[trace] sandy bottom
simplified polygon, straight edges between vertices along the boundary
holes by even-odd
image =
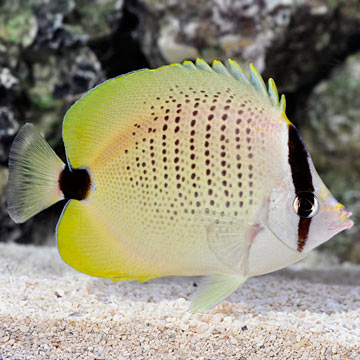
[[[55,248],[26,247],[10,244],[0,244],[0,359],[239,359],[360,359],[360,267],[331,265],[324,266],[300,265],[269,275],[250,279],[225,302],[214,309],[205,313],[191,314],[188,310],[189,300],[196,290],[197,278],[165,278],[143,283],[117,283],[80,274],[63,263]]]

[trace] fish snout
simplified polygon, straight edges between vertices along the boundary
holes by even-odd
[[[353,221],[349,219],[352,214],[352,212],[348,210],[343,207],[341,207],[337,212],[337,218],[333,225],[329,230],[338,232],[346,229],[350,229],[354,224],[354,222]]]

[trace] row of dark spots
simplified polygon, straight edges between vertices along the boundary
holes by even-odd
[[[190,174],[190,183],[194,190],[193,195],[195,199],[199,197],[199,192],[197,191],[198,185],[197,181],[201,180],[196,171],[196,152],[194,141],[195,143],[196,129],[197,122],[196,118],[199,114],[198,109],[201,99],[199,98],[195,98],[194,101],[192,114],[193,118],[190,122],[189,145],[190,154],[189,157],[191,161],[190,165],[192,170]],[[190,103],[189,95],[185,93],[185,103]],[[201,201],[195,201],[194,204],[197,208],[201,206]],[[203,93],[204,97],[209,97],[202,89],[199,93]],[[196,92],[193,88],[189,88],[189,91],[192,91],[194,95]],[[215,95],[214,97],[215,102],[218,100],[216,99],[221,93]],[[180,190],[181,184],[178,182],[177,186]],[[180,122],[180,118],[175,120],[176,123]],[[194,209],[192,209],[190,213],[194,213]],[[209,140],[210,136],[210,132],[207,137]],[[190,202],[190,206],[193,205],[191,200]],[[175,132],[177,132],[177,128],[175,126]],[[209,142],[207,142],[207,146],[209,146]],[[175,162],[177,162],[177,158],[175,158]],[[203,102],[206,102],[205,99],[203,99]],[[182,193],[179,193],[180,198]],[[185,213],[187,210],[185,208]]]
[[[247,148],[248,153],[247,156],[250,163],[248,166],[249,174],[248,172],[249,182],[249,189],[250,187],[249,193],[249,197],[250,197],[249,201],[249,205],[253,205],[253,163],[252,158],[253,160],[252,143],[252,136],[251,129],[250,127],[252,122],[252,118],[250,117],[247,120],[246,136]],[[250,116],[253,116],[255,114],[251,111]]]
[[[216,185],[213,181],[214,175],[211,170],[214,164],[212,162],[211,157],[211,153],[209,149],[210,144],[209,140],[211,137],[211,132],[214,125],[210,125],[214,118],[214,114],[213,113],[216,109],[216,105],[212,105],[210,108],[210,113],[207,118],[208,122],[205,127],[204,153],[205,157],[205,163],[206,167],[205,174],[207,178],[207,195],[210,196],[209,204],[211,207],[215,206],[215,201],[214,199],[216,195],[213,190],[216,189]],[[226,161],[223,159],[221,164],[225,167],[222,171],[222,175],[226,176]],[[225,149],[225,145],[222,145],[222,156],[225,157],[226,155],[224,151]],[[224,131],[227,127],[223,124],[221,127],[221,131]],[[226,201],[226,206],[230,207],[230,201]],[[221,134],[221,140],[225,140],[225,136]],[[222,185],[226,185],[226,180],[224,180]],[[226,189],[224,193],[228,192]],[[224,116],[222,118],[226,120]]]
[[[241,143],[241,130],[240,125],[246,121],[246,128],[245,128],[247,147],[247,156],[249,163],[253,157],[252,147],[251,140],[251,130],[250,125],[252,121],[252,118],[244,119],[244,111],[241,109],[237,111],[238,118],[235,121],[238,127],[235,128],[235,136],[236,150],[240,150],[241,146],[240,141]],[[243,185],[242,178],[243,178],[243,174],[241,170],[242,166],[242,160],[240,154],[237,154],[236,157],[237,162],[236,165],[238,170],[237,177],[238,183],[237,183],[239,190],[239,198],[243,198],[243,192],[241,189]],[[248,165],[248,169],[249,187],[252,188],[253,186],[253,180],[252,182],[253,174],[253,166],[251,163]],[[253,201],[252,197],[253,193],[253,190],[250,190],[250,196],[249,205],[252,205]],[[247,99],[240,105],[242,108],[246,107]],[[244,203],[241,199],[239,202],[239,207],[243,207]]]
[[[222,159],[220,164],[223,168],[221,171],[221,175],[225,178],[221,181],[224,188],[225,186],[224,192],[225,198],[229,197],[229,191],[226,186],[232,187],[230,183],[229,185],[227,179],[227,172],[226,168],[229,169],[231,165],[226,163],[226,149],[225,144],[221,144],[221,152],[220,154]],[[205,138],[205,148],[208,148],[209,144],[208,140],[211,136],[211,125],[207,123],[206,127]],[[211,113],[208,116],[208,121],[210,122],[215,118],[213,113],[216,109],[216,105],[212,105],[210,108]],[[207,179],[209,187],[212,183],[211,175],[211,171],[208,167],[206,170],[206,174],[209,178]],[[220,134],[220,141],[222,142],[229,143],[224,134]],[[238,159],[237,167],[240,171],[241,166],[240,155],[237,155],[237,161]],[[229,117],[227,113],[225,113],[220,117],[224,121],[228,120]],[[213,196],[213,189],[210,187],[208,189],[208,195]],[[221,131],[224,132],[226,128],[226,124],[222,124],[220,128]],[[207,158],[205,160],[205,165],[209,166],[211,161]],[[226,199],[225,206],[230,208],[230,201]],[[210,201],[210,205],[213,206],[216,204],[212,198]],[[230,106],[225,104],[224,110],[229,110]],[[209,156],[209,150],[205,150],[205,157]],[[241,117],[237,119],[237,124],[240,125],[241,121]],[[239,190],[239,197],[243,197],[243,192]],[[240,201],[238,206],[243,207],[243,201]],[[237,143],[236,148],[238,151],[240,148],[240,144]],[[238,173],[238,178],[242,178],[242,173]],[[231,104],[231,99],[228,99],[226,103]],[[239,110],[238,114],[241,115],[243,112],[243,110]],[[242,183],[238,181],[238,186],[241,187]],[[240,132],[240,128],[235,131],[239,134]],[[240,137],[235,138],[240,143]]]
[[[191,172],[190,179],[192,187],[193,188],[195,189],[193,193],[194,198],[198,198],[198,191],[196,191],[198,185],[197,181],[201,180],[199,179],[201,178],[197,175],[196,162],[196,155],[195,151],[196,151],[194,143],[195,143],[196,129],[195,131],[197,121],[196,118],[198,114],[198,110],[197,109],[199,102],[197,102],[201,99],[197,98],[196,98],[194,106],[194,109],[192,113],[192,119],[190,122],[189,145],[190,155],[189,155],[191,162],[190,166],[191,168]],[[201,203],[198,201],[196,201],[196,206],[200,207]]]

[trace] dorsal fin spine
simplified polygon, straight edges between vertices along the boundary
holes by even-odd
[[[230,73],[238,80],[243,81],[248,84],[250,84],[250,83],[243,70],[238,63],[233,60],[229,58],[228,61],[230,68]]]
[[[229,72],[226,68],[221,61],[215,60],[214,60],[212,64],[212,69],[216,72],[220,74],[223,74],[227,76],[231,76]]]
[[[271,100],[269,98],[267,89],[263,79],[258,71],[252,63],[250,65],[250,80],[253,85],[257,91],[261,94],[266,101],[271,102]]]
[[[182,64],[184,67],[192,69],[196,69],[196,67],[192,61],[184,61]]]
[[[283,113],[285,114],[286,110],[286,101],[284,93],[283,95],[282,93],[280,101],[280,105],[279,106]]]
[[[207,62],[202,59],[198,58],[197,58],[195,63],[196,67],[200,69],[205,71],[212,72],[213,70],[208,64]]]
[[[268,91],[270,99],[274,107],[279,107],[279,97],[276,85],[273,79],[271,77],[268,81]]]

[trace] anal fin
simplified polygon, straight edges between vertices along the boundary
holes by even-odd
[[[190,311],[195,312],[207,310],[215,306],[221,302],[237,289],[239,286],[247,280],[247,277],[242,275],[222,274],[207,277],[201,285],[195,297],[192,301],[190,307]]]
[[[69,265],[80,272],[97,277],[111,278],[117,281],[127,281],[134,280],[143,281],[162,276],[162,275],[148,267],[145,262],[135,256],[133,251],[127,247],[125,239],[120,235],[111,230],[111,227],[104,220],[100,210],[93,204],[89,201],[70,200],[65,207],[57,227],[57,243],[59,252],[63,260]]]

